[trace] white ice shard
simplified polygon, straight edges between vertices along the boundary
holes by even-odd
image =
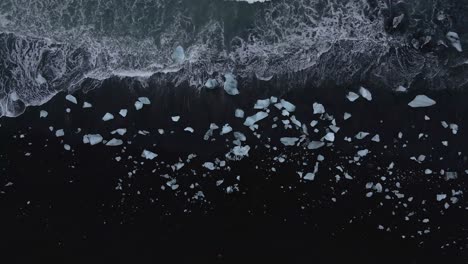
[[[408,104],[409,106],[415,108],[425,107],[429,107],[434,105],[437,103],[432,99],[430,98],[425,95],[418,95],[409,103]]]
[[[296,110],[296,106],[289,102],[283,99],[281,99],[280,103],[283,108],[287,111],[290,112],[294,112]]]
[[[374,142],[380,142],[380,137],[377,133],[371,140]]]
[[[331,132],[330,132],[326,134],[324,138],[326,140],[330,142],[334,142],[335,138],[335,134]]]
[[[294,146],[299,139],[300,138],[294,137],[282,137],[284,138],[280,138],[280,141],[283,145],[288,146]]]
[[[228,73],[224,75],[225,79],[224,86],[224,90],[230,95],[238,95],[239,93],[238,87],[238,83],[233,74],[229,73]]]
[[[400,86],[395,89],[396,92],[399,92],[404,93],[408,91],[406,87],[400,85]]]
[[[171,118],[173,122],[178,122],[180,120],[180,116],[172,116]]]
[[[120,115],[125,118],[127,116],[128,112],[128,110],[126,109],[121,109],[119,112]]]
[[[307,148],[311,150],[319,149],[320,148],[324,146],[325,144],[324,142],[320,141],[312,141],[308,144]]]
[[[360,157],[364,157],[368,155],[369,151],[368,149],[363,149],[365,150],[359,150],[357,153],[358,156]]]
[[[93,107],[91,106],[93,105],[87,102],[84,102],[82,108],[86,108],[84,109],[89,108]]]
[[[149,151],[145,149],[146,150],[143,150],[141,157],[142,157],[148,160],[152,160],[158,156],[156,153]]]
[[[56,137],[62,137],[66,134],[65,133],[63,129],[60,129],[55,132]]]
[[[106,146],[119,146],[123,144],[123,141],[122,140],[113,138],[114,139],[112,139],[106,143]]]
[[[222,128],[221,133],[220,131],[220,135],[224,135],[230,133],[233,129],[229,124],[225,124]]]
[[[325,113],[325,109],[323,105],[319,103],[314,103],[313,106],[314,114],[323,114]]]
[[[265,109],[269,107],[271,102],[270,99],[265,99],[263,100],[257,100],[256,104],[254,105],[254,109]]]
[[[181,46],[177,46],[173,52],[171,56],[172,59],[175,63],[180,64],[184,62],[186,58],[184,48]]]
[[[372,95],[369,90],[361,86],[359,90],[360,95],[364,98],[369,101],[372,101]]]
[[[349,101],[353,102],[357,100],[360,96],[357,94],[353,92],[349,92],[347,96],[346,96]]]
[[[215,171],[215,167],[214,163],[210,162],[205,162],[202,166],[209,170],[213,171],[214,169]]]
[[[250,150],[250,146],[246,145],[247,146],[237,146],[233,148],[230,152],[225,155],[227,159],[237,161],[235,160],[240,160],[244,158],[249,156],[248,154]]]
[[[353,116],[349,113],[345,112],[343,116],[343,119],[346,120],[347,120]]]
[[[105,121],[109,121],[115,118],[114,117],[111,113],[107,113],[103,116],[102,120]]]
[[[148,99],[150,98],[144,97],[140,97],[139,96],[138,101],[145,105],[150,105],[151,103],[152,102]]]
[[[139,101],[136,101],[134,105],[136,110],[137,110],[137,111],[142,109],[143,107],[143,103]]]
[[[462,52],[463,51],[460,40],[459,35],[455,32],[448,32],[446,35],[447,39],[449,40],[451,44],[458,52]]]
[[[103,137],[99,134],[88,134],[83,136],[83,143],[92,145],[96,145],[102,142],[103,141]]]
[[[66,100],[75,104],[77,104],[77,100],[76,97],[72,96],[74,95],[68,94],[65,98]]]
[[[48,116],[48,112],[44,110],[41,110],[40,113],[40,118],[46,118]]]
[[[235,112],[235,117],[240,118],[244,118],[245,114],[243,110],[241,109],[236,109]]]
[[[313,173],[307,173],[303,178],[304,180],[313,181],[315,178],[315,174]]]
[[[191,127],[187,127],[183,130],[190,133],[194,133],[194,129]]]
[[[245,134],[236,131],[235,133],[234,131],[234,136],[237,140],[242,141],[246,141],[247,138],[246,138]]]
[[[259,112],[252,116],[247,117],[244,123],[244,125],[249,127],[254,125],[257,122],[262,120],[268,116],[268,113],[260,111],[261,112]]]
[[[356,134],[355,138],[359,140],[361,140],[368,136],[370,134],[367,132],[361,132],[363,131],[359,132],[360,133]]]
[[[111,132],[111,134],[119,134],[121,136],[125,135],[127,131],[128,130],[124,128],[121,128],[117,129]]]
[[[216,79],[213,79],[211,78],[207,80],[204,86],[209,89],[213,89],[216,88],[217,84],[218,86],[218,81],[217,83]]]

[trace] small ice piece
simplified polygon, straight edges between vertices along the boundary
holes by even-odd
[[[325,144],[324,142],[320,141],[312,141],[308,144],[307,148],[310,150],[313,150],[318,149],[324,146]]]
[[[202,166],[209,170],[213,171],[214,169],[215,171],[215,167],[214,163],[210,162],[205,162]]]
[[[82,108],[91,108],[92,106],[93,105],[87,102],[84,102]]]
[[[432,170],[428,169],[425,169],[424,173],[427,175],[432,174]]]
[[[185,52],[183,47],[179,45],[179,46],[176,47],[171,56],[172,60],[177,64],[182,64],[185,60],[186,59]]]
[[[349,92],[347,96],[346,96],[349,101],[352,102],[356,101],[360,96],[357,94],[353,92]]]
[[[247,146],[237,146],[233,148],[230,152],[225,155],[227,159],[236,161],[241,160],[245,157],[246,157],[250,156],[248,154],[250,150],[250,146],[246,145]]]
[[[216,87],[218,84],[216,80],[217,79],[213,79],[212,78],[208,79],[204,85],[205,87],[209,89],[213,89],[216,88]]]
[[[324,138],[326,140],[330,142],[334,142],[335,138],[335,134],[331,132],[330,132],[326,134]]]
[[[377,133],[371,140],[374,142],[380,142],[380,137]]]
[[[300,138],[294,137],[282,137],[284,138],[280,138],[281,143],[286,146],[294,146],[299,139]]]
[[[127,129],[123,128],[119,128],[121,129],[117,129],[111,132],[111,134],[119,134],[121,136],[125,135],[127,131]]]
[[[447,181],[452,180],[456,180],[458,177],[458,173],[456,172],[452,172],[449,171],[445,172],[445,180]]]
[[[64,144],[64,149],[68,151],[72,150],[71,149],[71,146],[67,144]]]
[[[96,145],[102,142],[103,141],[103,137],[99,134],[88,134],[83,136],[83,141],[85,144]]]
[[[411,107],[416,108],[425,107],[429,107],[435,105],[436,103],[435,101],[425,95],[417,95],[408,105]]]
[[[289,102],[283,99],[281,99],[280,103],[283,108],[287,111],[290,112],[290,113],[295,111],[296,110],[296,106]]]
[[[368,136],[370,134],[367,132],[358,132],[360,133],[356,134],[355,138],[359,140],[361,140]]]
[[[367,156],[369,152],[369,150],[367,149],[363,149],[365,150],[359,150],[357,153],[358,156],[363,157]]]
[[[236,109],[235,112],[235,117],[240,118],[244,118],[245,114],[243,110],[241,109]]]
[[[403,93],[407,92],[407,88],[403,86],[399,85],[401,86],[398,86],[395,90],[396,92],[400,92]]]
[[[102,120],[105,121],[109,121],[115,118],[114,117],[112,114],[108,113],[107,113],[103,116]]]
[[[60,129],[55,132],[56,137],[62,137],[66,134],[65,133],[63,129]]]
[[[242,141],[246,141],[247,138],[246,138],[245,134],[244,134],[240,132],[234,132],[234,137],[238,140]]]
[[[315,127],[318,123],[318,121],[314,120],[312,121],[311,121],[310,125],[311,127]]]
[[[313,104],[314,114],[323,114],[325,113],[325,109],[323,105],[319,103],[315,103]]]
[[[136,101],[134,105],[135,107],[135,108],[137,111],[142,109],[143,107],[143,103],[139,101],[137,101],[137,103]]]
[[[127,116],[128,112],[128,110],[126,109],[122,109],[119,111],[119,115],[120,115],[125,118]]]
[[[392,23],[393,28],[396,29],[400,24],[403,20],[405,16],[406,15],[402,14],[401,15],[394,17]]]
[[[40,118],[46,118],[48,116],[48,112],[44,110],[41,110],[40,113]]]
[[[345,112],[343,118],[345,120],[347,120],[353,116],[349,113]]]
[[[106,146],[119,146],[123,144],[123,141],[122,140],[113,138],[114,139],[112,139],[106,143]]]
[[[171,118],[173,122],[178,122],[180,120],[180,116],[172,116]]]
[[[270,99],[265,99],[263,100],[257,100],[256,104],[254,105],[254,109],[265,109],[269,107],[271,102]]]
[[[77,100],[76,97],[72,96],[74,95],[69,94],[64,98],[70,102],[75,103],[73,104],[77,104]]]
[[[447,198],[447,195],[445,194],[437,194],[436,196],[436,200],[439,202]]]
[[[448,32],[446,35],[447,39],[451,42],[451,44],[458,52],[462,52],[463,51],[460,40],[459,35],[455,32]]]
[[[369,90],[361,86],[359,90],[360,95],[366,99],[366,100],[371,101],[372,101],[372,95]]]
[[[145,149],[146,150],[143,150],[141,157],[142,157],[148,160],[152,160],[158,156],[156,153],[149,151]]]
[[[304,180],[313,181],[315,178],[315,174],[311,173],[307,173],[303,178]]]
[[[183,130],[190,133],[194,133],[194,129],[191,127],[187,127]]]
[[[231,126],[229,124],[225,124],[222,128],[221,133],[220,131],[220,135],[224,135],[229,133],[233,130]]]
[[[244,125],[250,127],[254,125],[255,123],[260,121],[264,119],[268,116],[268,113],[264,112],[261,111],[252,116],[247,117],[244,123]]]
[[[139,96],[138,101],[145,105],[150,105],[151,103],[152,102],[148,99],[150,98],[144,97],[140,97]]]
[[[237,89],[238,84],[237,80],[236,80],[234,75],[230,73],[228,73],[224,75],[225,79],[226,79],[224,83],[224,90],[230,95],[238,95],[239,93],[238,87]]]

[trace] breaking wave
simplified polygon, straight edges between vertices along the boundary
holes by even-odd
[[[233,75],[245,85],[254,80],[276,82],[286,89],[305,85],[320,86],[332,84],[348,86],[360,83],[392,89],[402,86],[410,88],[420,85],[432,89],[462,88],[467,86],[468,76],[467,72],[468,60],[463,48],[468,30],[462,26],[468,22],[468,0],[404,0],[398,1],[376,0],[283,0],[274,1],[162,0],[3,0],[0,5],[0,116],[19,116],[28,105],[40,105],[60,91],[72,92],[78,89],[94,89],[110,78],[131,78],[144,83],[149,81],[165,83],[170,82],[176,86],[184,84],[201,89],[209,81],[209,87],[223,86],[225,74]]]

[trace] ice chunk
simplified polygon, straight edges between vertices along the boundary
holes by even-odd
[[[235,112],[235,117],[240,118],[244,118],[245,114],[243,110],[241,109],[236,109]]]
[[[296,106],[289,102],[283,99],[281,99],[280,103],[283,108],[287,111],[290,112],[290,113],[295,111],[296,110]]]
[[[437,194],[436,196],[436,200],[440,202],[441,201],[447,198],[447,195],[445,194]]]
[[[344,113],[343,119],[346,120],[347,120],[353,116],[351,114],[346,112],[347,113]]]
[[[400,92],[404,93],[407,92],[407,88],[403,86],[400,86],[395,89],[396,92]]]
[[[365,150],[359,150],[357,153],[358,156],[363,157],[367,156],[369,152],[369,150],[367,149],[363,149]]]
[[[145,149],[146,150],[143,150],[141,157],[142,157],[148,160],[152,160],[158,156],[156,153],[149,151]]]
[[[455,32],[448,32],[446,35],[447,39],[451,42],[451,44],[458,52],[462,52],[463,51],[460,40],[459,35]]]
[[[371,140],[374,142],[380,142],[380,137],[377,133]]]
[[[91,108],[92,106],[93,105],[87,102],[84,102],[82,108]]]
[[[209,170],[213,171],[214,169],[215,171],[215,167],[214,163],[210,162],[205,162],[202,166]]]
[[[436,103],[435,101],[425,95],[417,95],[408,105],[411,107],[415,108],[424,107],[429,107],[435,105]]]
[[[66,134],[65,133],[63,129],[60,129],[55,132],[56,137],[62,137]]]
[[[171,56],[172,59],[175,63],[180,64],[184,62],[186,58],[185,56],[185,52],[183,47],[181,46],[177,46],[173,52]]]
[[[71,146],[67,144],[64,144],[64,149],[68,151],[72,150],[71,149]]]
[[[114,117],[111,113],[107,113],[103,116],[102,120],[105,121],[109,121],[115,118]]]
[[[313,173],[308,173],[302,178],[305,180],[313,181],[315,178],[315,174]]]
[[[183,130],[190,133],[194,133],[194,129],[190,127],[187,127]]]
[[[238,140],[242,141],[246,141],[247,138],[246,137],[243,133],[239,132],[234,132],[234,137]]]
[[[335,138],[335,134],[331,132],[330,132],[326,134],[324,138],[326,140],[330,142],[334,142]]]
[[[128,110],[126,109],[121,109],[119,112],[120,115],[125,118],[127,116],[128,112]]]
[[[220,135],[224,135],[229,133],[233,130],[231,126],[229,124],[225,124],[222,128],[222,132],[221,130]]]
[[[324,142],[318,141],[311,141],[308,145],[307,147],[309,150],[313,150],[318,149],[324,146],[325,144]]]
[[[225,79],[224,86],[224,90],[230,95],[238,95],[239,93],[238,87],[237,89],[238,84],[237,80],[236,80],[234,75],[230,73],[228,73],[224,75]]]
[[[361,140],[368,136],[370,134],[367,132],[358,132],[360,133],[356,134],[355,138],[359,140]]]
[[[135,107],[135,108],[137,111],[142,109],[143,107],[143,103],[139,101],[137,101],[137,103],[136,101],[134,105]]]
[[[319,103],[315,103],[313,104],[314,114],[323,114],[325,113],[325,109],[323,105]]]
[[[268,108],[271,102],[270,103],[270,99],[266,99],[262,100],[257,100],[256,105],[255,103],[254,109],[264,109]]]
[[[83,141],[85,144],[96,145],[102,142],[103,141],[103,137],[99,134],[88,134],[83,136]]]
[[[74,95],[69,94],[64,98],[70,102],[75,103],[73,104],[77,104],[77,100],[76,97],[72,96]]]
[[[372,95],[369,90],[368,90],[365,88],[361,86],[359,90],[360,95],[364,98],[369,101],[372,101]]]
[[[172,116],[171,118],[173,122],[178,122],[180,120],[180,116]]]
[[[356,101],[359,97],[359,95],[353,92],[349,92],[347,96],[347,99],[352,102]]]
[[[213,89],[216,88],[216,87],[218,84],[216,80],[217,79],[208,79],[205,84],[204,86],[209,89]]]
[[[119,146],[123,144],[123,141],[122,140],[113,138],[114,139],[112,139],[106,143],[106,146]]]
[[[254,125],[255,123],[264,119],[268,116],[268,113],[264,112],[259,112],[254,115],[246,118],[244,125],[249,127]]]
[[[40,113],[40,118],[46,118],[48,116],[48,112],[44,110],[41,110]]]
[[[237,146],[233,148],[230,152],[226,154],[226,158],[230,160],[240,160],[247,156],[250,150],[250,146],[246,145],[247,146]]]
[[[138,101],[145,105],[150,105],[151,103],[152,102],[148,99],[150,98],[144,97],[140,97],[139,96]]]
[[[281,143],[286,146],[294,146],[299,139],[300,138],[294,137],[284,137],[280,139]]]
[[[122,136],[126,134],[127,130],[128,129],[122,128],[118,129],[117,129],[111,132],[111,134],[118,134]]]

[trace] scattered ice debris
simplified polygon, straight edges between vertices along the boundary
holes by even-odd
[[[365,150],[359,150],[357,153],[358,156],[360,157],[364,157],[368,155],[369,151],[368,149],[363,149]]]
[[[190,133],[194,133],[194,129],[191,127],[187,127],[183,130]]]
[[[427,175],[432,174],[433,173],[431,169],[425,169],[424,173]]]
[[[215,171],[215,167],[214,163],[210,162],[205,162],[202,166],[209,170],[213,171],[214,169]]]
[[[225,155],[227,159],[237,161],[243,159],[244,157],[248,157],[248,154],[250,150],[250,146],[246,145],[247,146],[236,146],[229,152]]]
[[[286,146],[294,146],[299,139],[300,138],[292,137],[284,137],[280,139],[281,143]]]
[[[459,35],[455,32],[451,32],[451,31],[446,34],[447,39],[449,40],[451,44],[458,52],[462,52],[463,51],[460,40]]]
[[[324,138],[325,140],[330,142],[334,142],[335,138],[335,134],[331,132],[330,132],[326,134]]]
[[[210,126],[210,127],[207,132],[206,132],[204,136],[204,140],[209,140],[209,138],[213,135],[213,131],[217,129],[219,129],[219,128],[215,123],[211,123]]]
[[[64,144],[64,149],[68,151],[72,150],[71,149],[71,146],[67,144]]]
[[[205,84],[204,86],[209,89],[213,89],[216,88],[216,87],[218,84],[216,80],[217,79],[208,79]]]
[[[399,85],[401,86],[398,86],[395,90],[396,92],[405,93],[407,92],[407,88],[406,87]]]
[[[102,142],[103,141],[103,137],[99,134],[88,134],[83,136],[83,143],[93,145],[91,146],[96,145]]]
[[[66,100],[75,104],[76,104],[78,103],[76,97],[72,96],[74,95],[68,94],[65,98]]]
[[[408,105],[411,107],[415,108],[424,107],[429,107],[435,105],[436,103],[435,101],[425,95],[417,95]]]
[[[359,90],[360,95],[364,98],[369,101],[372,101],[372,95],[369,90],[368,90],[365,88],[361,86]]]
[[[173,122],[178,122],[180,120],[180,116],[172,116],[171,119]]]
[[[172,60],[177,64],[182,64],[185,60],[186,59],[185,52],[183,47],[179,45],[179,46],[176,47],[171,56]]]
[[[112,139],[106,143],[106,146],[119,146],[123,144],[123,141],[122,140],[113,138],[114,139]]]
[[[55,132],[56,137],[62,137],[66,134],[65,133],[63,129],[60,129]]]
[[[349,101],[352,102],[356,101],[359,97],[359,95],[353,92],[349,92],[347,96],[346,96]]]
[[[128,112],[128,110],[126,109],[122,109],[119,111],[119,115],[120,115],[125,118],[127,116]]]
[[[307,173],[303,178],[304,180],[313,181],[315,178],[315,174],[313,173]]]
[[[345,112],[343,116],[343,119],[346,120],[347,120],[353,116],[349,113]]]
[[[228,124],[225,124],[222,128],[221,133],[220,131],[220,135],[224,135],[229,133],[233,131],[232,127]]]
[[[446,173],[445,171],[445,180],[447,181],[452,180],[456,180],[458,177],[458,173],[456,172],[447,171]]]
[[[241,109],[236,109],[235,112],[235,117],[240,118],[241,118],[241,119],[245,117],[245,114],[243,110]]]
[[[48,112],[44,110],[41,110],[40,113],[40,118],[46,118],[48,116]]]
[[[360,133],[356,134],[355,138],[359,140],[361,140],[368,136],[370,134],[367,132],[358,132]]]
[[[318,141],[312,141],[308,144],[307,148],[311,150],[319,149],[320,148],[324,146],[325,144],[324,142]]]
[[[145,149],[146,150],[143,150],[141,157],[142,157],[148,160],[152,160],[158,156],[156,153],[149,151]]]
[[[283,99],[282,98],[279,104],[281,105],[282,109],[283,107],[286,111],[290,112],[290,113],[295,111],[296,110],[296,106],[289,102]]]
[[[313,106],[314,112],[312,113],[317,114],[323,114],[325,113],[325,109],[323,105],[319,103],[314,103]]]
[[[84,109],[89,108],[93,107],[91,106],[93,105],[87,102],[84,102],[82,108],[86,108]]]
[[[249,127],[254,125],[257,122],[262,120],[268,116],[268,113],[264,112],[261,111],[252,116],[246,118],[244,125]]]
[[[127,129],[123,128],[119,128],[121,129],[117,129],[111,132],[111,134],[119,134],[121,136],[125,135],[127,133]]]
[[[269,107],[271,102],[270,103],[270,99],[266,99],[262,100],[257,100],[256,104],[254,105],[254,109],[258,109],[260,110],[265,109]]]
[[[377,133],[371,140],[374,142],[380,142],[380,137]]]
[[[102,120],[105,121],[109,121],[115,118],[114,117],[111,113],[107,113],[103,116]]]
[[[143,103],[139,101],[136,101],[134,105],[136,110],[137,110],[137,111],[142,109],[143,107]]]
[[[238,87],[237,89],[238,84],[237,80],[236,80],[234,75],[230,73],[228,73],[224,75],[225,79],[224,86],[224,90],[230,95],[238,95],[239,93]]]
[[[138,101],[145,105],[150,105],[151,103],[152,102],[148,99],[150,98],[144,97],[140,97],[139,96]]]
[[[436,200],[439,202],[447,198],[447,195],[445,194],[437,194],[436,196]]]

